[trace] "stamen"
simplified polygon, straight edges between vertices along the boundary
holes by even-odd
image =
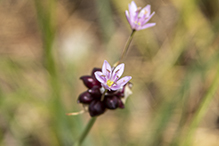
[[[110,72],[107,68],[106,70],[110,73]]]
[[[141,7],[138,7],[136,11],[140,11],[141,9]]]
[[[86,110],[82,110],[78,112],[68,113],[66,113],[66,115],[71,116],[79,115],[84,113],[85,111]]]
[[[110,80],[108,80],[106,84],[110,87],[111,87],[114,82]]]
[[[119,69],[114,73],[118,73],[120,69]]]

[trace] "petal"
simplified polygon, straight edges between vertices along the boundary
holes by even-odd
[[[148,22],[155,13],[154,11],[148,18],[144,20],[142,24],[144,24]]]
[[[130,5],[129,3],[129,12],[133,14],[136,12],[137,8],[137,6],[133,0]]]
[[[122,64],[120,64],[113,70],[112,79],[111,80],[115,82],[116,81],[120,78],[124,71],[124,68],[125,66],[123,62]]]
[[[133,25],[137,25],[137,23],[139,19],[139,11],[138,9],[135,13],[135,15],[133,21]]]
[[[125,14],[129,22],[129,13],[126,9]]]
[[[106,89],[110,91],[111,90],[108,85],[104,84],[101,85]]]
[[[132,23],[131,19],[129,15],[129,12],[127,10],[125,11],[126,19],[127,19],[129,24],[131,27],[132,29],[133,27],[133,21]]]
[[[130,20],[128,11],[126,9],[125,14],[127,19],[130,25],[131,25],[131,21]]]
[[[148,17],[149,17],[149,16],[151,12],[151,7],[152,6],[148,5],[144,7],[139,14],[139,17],[144,17],[142,16]]]
[[[134,19],[137,9],[137,7],[134,1],[132,1],[130,5],[129,3],[129,12],[130,16],[130,20],[133,24]]]
[[[102,71],[103,75],[105,75],[108,80],[111,76],[112,70],[112,69],[109,63],[105,60],[102,67]]]
[[[157,24],[155,23],[148,23],[143,26],[138,28],[137,30],[141,30],[144,29],[155,26]]]
[[[102,83],[105,84],[107,80],[106,79],[105,75],[101,72],[99,71],[97,71],[94,73],[97,80]]]
[[[119,89],[127,83],[132,77],[130,76],[126,76],[124,77],[119,80],[109,88],[113,89],[111,90],[118,90]]]

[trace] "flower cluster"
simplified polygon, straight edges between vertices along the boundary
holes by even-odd
[[[88,106],[88,109],[90,116],[94,117],[103,114],[106,110],[107,109],[113,110],[119,108],[124,108],[124,103],[128,95],[132,93],[130,89],[132,84],[128,82],[131,78],[132,77],[128,76],[124,77],[119,80],[118,81],[119,78],[122,74],[124,70],[124,64],[119,65],[114,69],[113,70],[106,60],[104,63],[102,69],[98,68],[94,68],[91,74],[91,75],[84,76],[80,77],[84,84],[88,89],[88,90],[80,94],[78,98],[78,102]]]
[[[151,15],[151,9],[150,5],[145,6],[143,9],[141,7],[137,7],[134,1],[132,1],[130,5],[129,3],[129,11],[125,10],[126,17],[130,25],[133,30],[138,30],[136,31],[148,28],[156,25],[156,23],[147,23],[155,13],[154,11]]]

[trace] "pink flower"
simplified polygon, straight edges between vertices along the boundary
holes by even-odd
[[[120,89],[133,77],[129,76],[126,76],[118,80],[120,78],[124,71],[124,67],[125,65],[123,63],[118,65],[115,69],[112,69],[109,63],[105,60],[102,67],[102,72],[98,71],[97,71],[94,73],[96,78],[102,85],[105,89],[110,90],[111,90],[115,91]]]
[[[156,25],[156,23],[147,23],[155,13],[154,11],[151,15],[151,9],[150,5],[148,5],[142,9],[141,8],[137,8],[137,7],[134,1],[132,1],[130,5],[129,3],[129,11],[125,10],[126,17],[130,25],[133,30],[140,30],[148,28]]]

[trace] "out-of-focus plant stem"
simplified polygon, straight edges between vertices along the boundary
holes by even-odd
[[[216,91],[217,91],[219,84],[219,67],[218,65],[217,72],[213,81],[213,82],[210,87],[200,104],[197,111],[194,116],[188,128],[188,131],[183,140],[185,140],[183,141],[181,146],[190,146],[192,143],[192,139],[196,129],[197,129],[198,125],[202,119],[205,114],[207,110],[208,106],[212,100]]]
[[[134,35],[136,31],[134,30],[133,29],[124,47],[121,55],[119,61],[116,62],[113,66],[115,67],[119,64],[126,54],[130,45]]]
[[[80,146],[88,134],[96,120],[97,117],[92,117],[88,123],[86,127],[82,133],[79,138],[75,143],[74,146]],[[108,90],[106,88],[103,94],[102,93],[101,99],[103,99],[105,95]]]
[[[56,0],[40,1],[42,0],[34,0],[37,13],[38,20],[42,35],[43,48],[44,56],[43,60],[45,67],[48,72],[48,81],[51,88],[51,98],[50,105],[47,106],[51,109],[51,113],[55,113],[51,116],[53,116],[53,121],[54,125],[52,125],[54,129],[57,139],[61,146],[62,145],[68,145],[73,142],[72,141],[70,137],[68,125],[65,120],[66,116],[65,117],[65,112],[61,99],[61,87],[58,75],[56,63],[54,54],[53,49],[53,44],[56,32],[55,24],[56,10]]]
[[[104,43],[108,43],[108,42],[110,38],[111,37],[112,37],[114,30],[115,27],[114,24],[112,12],[111,4],[110,0],[96,0],[96,8],[98,12],[97,12],[99,19],[100,26],[102,31],[104,41],[106,42]]]
[[[88,134],[95,122],[97,118],[96,117],[92,117],[89,121],[86,127],[80,136],[78,140],[78,141],[75,142],[74,146],[80,146]]]

